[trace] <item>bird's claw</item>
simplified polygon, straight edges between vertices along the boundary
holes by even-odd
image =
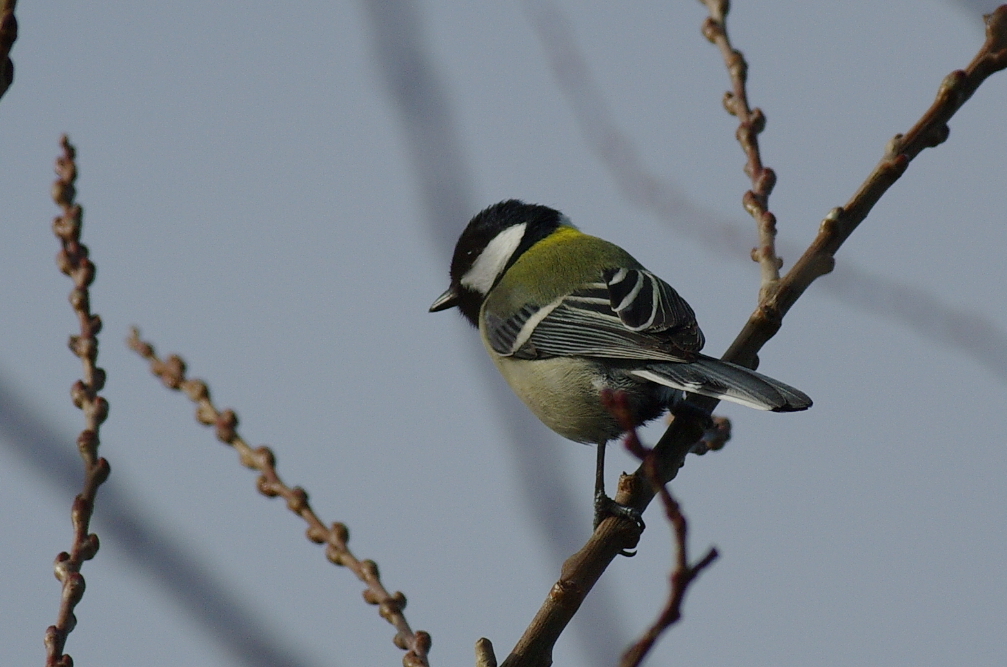
[[[633,522],[641,534],[646,526],[640,511],[634,508],[622,505],[600,491],[595,497],[594,506],[594,521],[593,526],[595,531],[603,520],[611,516],[623,517]],[[627,557],[632,557],[636,555],[636,550],[620,549],[620,555]]]

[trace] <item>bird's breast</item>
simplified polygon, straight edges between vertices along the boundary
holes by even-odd
[[[565,357],[537,360],[523,360],[504,357],[489,351],[500,372],[516,394],[543,423],[561,436],[578,442],[591,443],[606,442],[620,435],[621,430],[616,420],[602,404],[600,398],[604,385],[592,370],[592,364],[582,359]]]

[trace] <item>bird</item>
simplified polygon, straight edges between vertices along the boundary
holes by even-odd
[[[809,409],[813,401],[802,391],[744,367],[701,354],[705,339],[691,307],[669,284],[651,272],[619,246],[580,231],[564,214],[547,206],[511,199],[488,206],[471,219],[456,243],[450,267],[450,286],[429,306],[430,313],[455,308],[478,331],[488,355],[513,391],[546,426],[568,440],[596,445],[595,527],[605,515],[623,510],[604,494],[604,456],[607,443],[625,433],[625,423],[609,409],[608,397],[619,393],[635,428],[686,402],[686,394],[698,394],[776,413]]]

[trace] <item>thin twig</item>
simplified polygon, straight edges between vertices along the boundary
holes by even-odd
[[[342,523],[336,522],[327,528],[310,506],[307,493],[302,487],[288,487],[277,474],[275,456],[270,448],[263,446],[253,448],[235,431],[239,420],[233,410],[218,411],[211,401],[208,387],[201,379],[187,379],[185,362],[175,354],[163,360],[157,357],[152,345],[140,339],[139,329],[133,328],[127,343],[130,348],[149,361],[151,371],[167,388],[185,393],[196,406],[196,420],[202,424],[214,427],[218,440],[233,447],[238,453],[241,464],[259,472],[257,487],[260,493],[268,497],[282,496],[290,510],[302,518],[309,525],[305,535],[312,542],[326,545],[326,557],[334,564],[348,567],[367,587],[362,594],[366,603],[378,606],[380,616],[394,626],[397,632],[393,640],[396,646],[407,651],[403,659],[404,667],[428,667],[428,654],[431,644],[431,637],[427,632],[411,630],[403,612],[407,601],[401,592],[389,593],[381,583],[378,567],[374,560],[358,560],[348,548],[349,529]]]
[[[883,157],[843,208],[834,208],[822,222],[818,235],[802,256],[781,280],[776,290],[760,304],[721,359],[752,368],[758,367],[758,351],[779,331],[784,316],[813,281],[831,271],[835,263],[834,255],[891,185],[903,174],[912,160],[925,148],[937,146],[949,137],[948,121],[989,75],[1007,67],[1007,5],[1003,5],[986,17],[986,40],[966,69],[953,71],[941,83],[935,101],[905,135],[896,135],[887,145]],[[661,478],[668,481],[674,477],[694,443],[698,429],[693,419],[676,419],[655,447],[661,462]],[[642,510],[650,501],[649,485],[644,483],[645,474],[641,467],[632,475],[638,479],[626,483],[627,495],[615,500]],[[710,411],[716,406],[717,400],[694,396],[693,402]]]
[[[18,26],[14,12],[16,5],[16,0],[0,0],[0,96],[1,98],[13,81],[14,75],[14,65],[9,55],[11,49],[17,38]]]
[[[747,162],[744,169],[752,184],[752,189],[747,191],[743,198],[743,206],[756,222],[760,246],[752,249],[751,258],[760,264],[761,274],[760,301],[766,299],[775,289],[779,281],[779,271],[783,263],[776,253],[775,243],[776,233],[776,217],[768,210],[768,200],[777,179],[773,170],[763,165],[757,136],[765,129],[766,118],[760,108],[751,109],[748,102],[747,83],[748,65],[742,53],[733,48],[727,33],[726,19],[730,6],[729,0],[699,0],[708,8],[709,16],[703,23],[702,34],[721,51],[732,83],[733,91],[725,92],[723,104],[728,113],[738,118],[739,122],[736,137],[747,157]]]
[[[687,543],[687,521],[681,511],[680,506],[664,485],[658,485],[658,492],[662,500],[667,518],[674,528],[677,554],[675,567],[670,575],[670,587],[668,599],[658,617],[634,645],[625,652],[620,663],[620,667],[638,667],[663,633],[682,618],[681,607],[688,589],[702,571],[708,567],[719,557],[719,553],[715,547],[711,547],[701,560],[692,565],[688,564]]]
[[[606,406],[622,424],[626,431],[624,445],[628,451],[641,460],[652,487],[662,500],[666,517],[674,530],[676,550],[675,566],[670,575],[670,586],[668,598],[658,618],[622,656],[619,667],[638,667],[663,633],[682,617],[681,607],[688,588],[701,572],[713,563],[719,555],[715,547],[711,547],[703,558],[693,565],[689,564],[687,545],[687,521],[678,502],[672,497],[666,485],[660,479],[654,450],[643,445],[634,424],[626,395],[620,391],[602,396]]]
[[[69,300],[80,324],[80,334],[70,336],[69,349],[82,360],[83,377],[71,387],[72,402],[84,413],[85,427],[77,437],[77,446],[85,465],[83,489],[73,502],[71,516],[74,533],[71,551],[58,554],[54,563],[54,574],[63,586],[56,624],[47,629],[44,640],[47,667],[71,667],[73,658],[63,652],[68,635],[76,626],[75,607],[83,597],[85,582],[80,570],[83,562],[92,559],[99,549],[98,535],[88,532],[98,488],[108,477],[110,468],[106,459],[97,456],[100,426],[108,416],[108,402],[97,393],[105,386],[106,372],[97,366],[98,344],[96,336],[102,325],[100,317],[90,312],[89,287],[95,276],[95,266],[88,257],[88,248],[80,242],[82,223],[82,207],[74,202],[76,177],[75,150],[65,135],[60,138],[64,154],[56,159],[56,172],[59,178],[53,183],[52,198],[64,213],[53,220],[53,231],[63,246],[57,256],[57,264],[62,272],[72,278],[74,287]]]
[[[777,290],[758,307],[723,358],[750,367],[757,367],[757,352],[779,329],[784,315],[814,279],[829,272],[834,264],[833,255],[884,193],[904,172],[910,161],[925,148],[938,145],[948,136],[947,122],[987,77],[1007,66],[1007,4],[986,17],[987,39],[969,66],[946,77],[939,90],[936,101],[907,134],[890,142],[883,159],[844,208],[833,210],[823,223],[819,235],[802,257],[781,280]],[[613,559],[624,549],[633,547],[640,533],[631,520],[617,515],[603,520],[583,547],[563,564],[560,576],[533,620],[504,663],[504,667],[546,666],[551,664],[552,647],[590,590]],[[674,478],[686,455],[703,434],[704,430],[698,419],[680,418],[675,420],[654,448],[660,481],[666,482]],[[643,512],[655,495],[642,464],[634,473],[620,477],[615,501]],[[692,401],[711,411],[716,403],[695,396]]]

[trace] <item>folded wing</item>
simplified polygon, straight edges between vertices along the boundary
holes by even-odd
[[[506,319],[487,313],[485,317],[486,336],[491,346],[498,354],[527,360],[571,356],[624,361],[639,361],[639,365],[629,364],[625,372],[641,380],[684,391],[739,403],[757,409],[779,411],[804,410],[812,404],[809,397],[793,387],[745,368],[699,354],[705,341],[692,309],[672,287],[656,276],[642,269],[613,269],[603,273],[603,282],[585,284],[581,288],[542,307],[528,304]]]

